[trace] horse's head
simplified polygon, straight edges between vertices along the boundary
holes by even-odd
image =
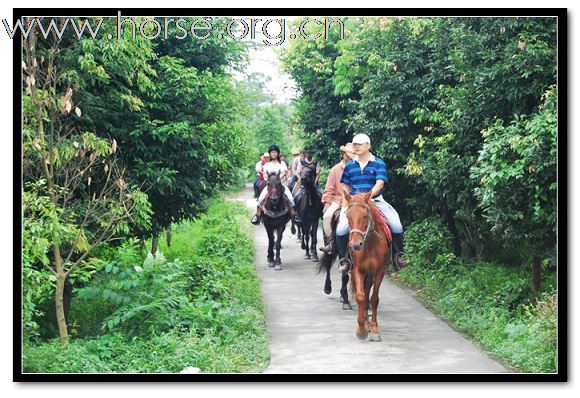
[[[302,168],[300,175],[302,185],[306,187],[310,186],[314,186],[315,174],[315,173],[312,167],[306,166]]]
[[[370,206],[371,193],[370,191],[364,194],[359,194],[352,196],[344,189],[343,194],[347,203],[347,207],[346,216],[349,222],[350,234],[350,244],[352,248],[358,251],[363,249],[366,238],[372,227],[372,218]]]
[[[280,177],[279,177],[278,173],[269,173],[267,181],[267,188],[269,193],[269,197],[274,203],[280,200],[284,193],[283,188]]]

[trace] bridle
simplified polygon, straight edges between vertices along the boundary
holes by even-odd
[[[272,218],[277,218],[282,216],[288,213],[288,208],[286,205],[289,205],[283,191],[280,197],[277,201],[281,199],[285,205],[284,208],[278,211],[265,209],[268,202],[271,193],[279,193],[279,187],[283,185],[280,182],[271,188],[268,186],[264,189],[268,189],[266,196],[261,204],[261,208],[264,214]]]
[[[368,204],[364,204],[357,202],[351,202],[347,207],[347,211],[352,206],[362,206],[366,208],[367,212],[367,224],[365,232],[359,229],[353,228],[350,229],[351,237],[352,241],[352,233],[358,233],[362,235],[362,244],[366,241],[369,232],[376,232],[374,229],[374,223],[372,217],[371,210]]]

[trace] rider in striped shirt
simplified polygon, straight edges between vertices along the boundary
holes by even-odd
[[[383,199],[384,184],[388,181],[386,164],[383,160],[373,155],[370,151],[370,138],[365,134],[356,134],[352,142],[357,157],[346,164],[342,175],[341,182],[350,195],[372,191],[372,199],[379,210],[386,216],[393,238],[393,259],[400,269],[406,266],[410,263],[402,258],[403,250],[403,228],[398,214],[394,208]],[[349,225],[346,215],[346,208],[343,203],[339,221],[336,228],[336,240],[341,272],[347,272],[350,268],[350,263],[346,256],[348,248]]]

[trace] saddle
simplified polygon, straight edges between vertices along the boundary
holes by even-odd
[[[392,243],[392,234],[390,229],[388,226],[388,221],[386,217],[380,211],[376,206],[371,206],[371,211],[375,213],[375,214],[379,216],[375,219],[380,220],[375,224],[375,228],[379,231],[383,232],[386,238],[389,245]]]
[[[391,245],[392,241],[392,234],[390,229],[388,226],[388,221],[386,217],[380,212],[376,206],[371,206],[371,211],[378,212],[379,217],[375,217],[380,221],[375,224],[375,232],[382,232],[386,238],[389,245]],[[331,224],[332,236],[328,237],[324,237],[325,239],[325,244],[329,241],[335,242],[336,236],[336,228],[338,224],[340,216],[341,209],[339,207],[334,213],[331,220]],[[332,251],[335,251],[334,243],[333,245]],[[349,256],[350,252],[346,254]]]
[[[260,207],[261,207],[263,214],[271,218],[277,218],[289,213],[290,209],[292,206],[290,202],[288,200],[284,194],[283,199],[285,205],[283,209],[278,211],[270,210],[266,209],[265,205],[268,201],[270,194],[270,192],[268,192],[262,203]]]

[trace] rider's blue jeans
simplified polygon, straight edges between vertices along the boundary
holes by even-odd
[[[403,228],[398,214],[394,208],[390,204],[386,202],[382,196],[372,199],[377,207],[387,218],[389,227],[394,235],[395,234],[403,233]],[[348,220],[346,216],[346,207],[341,208],[339,221],[336,228],[336,235],[340,236],[349,235],[349,227]]]

